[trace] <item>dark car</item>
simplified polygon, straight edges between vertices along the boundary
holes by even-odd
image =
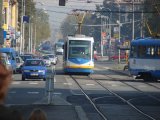
[[[34,57],[31,55],[20,55],[20,56],[24,62],[28,59],[32,59]]]
[[[24,64],[22,68],[22,80],[29,79],[41,79],[46,80],[46,75],[47,69],[44,62],[42,61],[44,60],[38,59],[27,59]]]
[[[110,57],[110,60],[114,60],[119,59],[119,55],[114,55]],[[120,59],[125,59],[127,57],[124,55],[120,55]]]

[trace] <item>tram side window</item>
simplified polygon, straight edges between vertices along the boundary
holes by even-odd
[[[130,58],[131,57],[136,58],[137,56],[137,51],[136,46],[131,46]]]
[[[138,46],[138,50],[139,56],[140,58],[144,58],[146,55],[146,46]]]

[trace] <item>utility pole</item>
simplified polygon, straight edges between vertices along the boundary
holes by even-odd
[[[24,1],[22,0],[21,3],[21,30],[20,43],[20,55],[22,53],[23,47],[23,19],[24,13],[23,12],[24,8],[23,10],[23,5]]]
[[[119,6],[119,24],[118,22],[119,26],[119,45],[120,47],[121,40],[120,42],[121,34],[121,18],[120,14],[121,16],[120,11],[120,4],[118,4]],[[120,64],[121,60],[120,58],[121,52],[119,47],[118,51],[118,64]]]
[[[102,34],[103,30],[103,25],[102,16],[100,16],[101,18],[101,45],[100,43],[101,47],[101,55],[103,58],[103,38]]]
[[[25,33],[24,35],[25,31],[25,24],[23,20],[23,41],[22,44],[23,42],[22,47],[23,54],[25,51],[24,52],[25,41]],[[23,10],[23,14],[25,17],[25,0],[24,1]]]
[[[132,19],[132,40],[134,40],[134,25],[135,27],[134,22],[134,0],[132,2],[132,16],[133,14]]]

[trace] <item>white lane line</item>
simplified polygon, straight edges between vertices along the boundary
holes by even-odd
[[[56,93],[52,93],[55,95],[61,95],[63,93],[54,92]]]
[[[57,82],[55,76],[54,78],[54,83]]]
[[[109,69],[109,67],[104,67],[105,69]]]
[[[112,85],[111,86],[115,87],[119,85],[114,84]]]
[[[72,83],[62,83],[65,85],[72,85]]]
[[[10,84],[15,84],[13,85],[17,84],[20,84],[20,82],[15,82],[15,81]]]
[[[15,91],[10,91],[9,94],[15,94],[17,92]]]
[[[144,88],[148,86],[145,85],[140,85],[137,87]]]
[[[86,86],[94,86],[96,84],[86,84]]]
[[[34,85],[39,83],[37,82],[29,82],[29,84],[33,84]]]
[[[26,92],[29,94],[39,94],[39,92]]]

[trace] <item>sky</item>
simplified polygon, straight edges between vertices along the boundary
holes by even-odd
[[[41,8],[46,10],[49,16],[49,20],[51,25],[52,32],[54,33],[54,32],[59,30],[61,24],[66,17],[68,12],[68,14],[71,14],[72,12],[72,10],[76,9],[80,9],[95,10],[96,3],[97,4],[102,4],[103,2],[103,0],[89,0],[93,2],[89,3],[87,3],[87,0],[67,0],[66,5],[67,6],[59,6],[59,0],[33,0],[36,2],[36,6],[37,8]],[[54,35],[53,37],[55,37]]]

